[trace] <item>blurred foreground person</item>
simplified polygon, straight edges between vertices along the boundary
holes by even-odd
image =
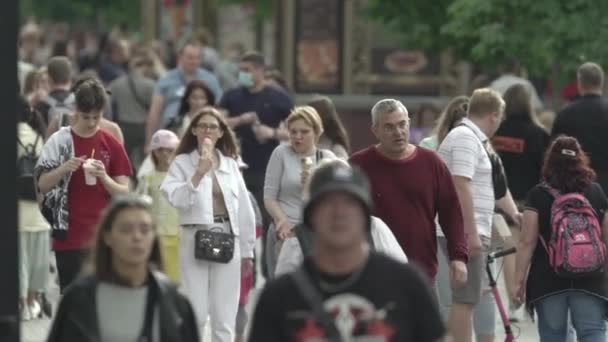
[[[96,241],[96,248],[92,262],[93,270],[92,274],[78,280],[67,290],[62,298],[47,342],[79,341],[83,342],[94,341],[108,342],[118,341],[199,342],[199,337],[196,322],[192,308],[187,299],[177,292],[176,287],[161,273],[153,270],[161,264],[160,252],[155,225],[149,202],[146,198],[133,195],[125,195],[114,200],[101,218]]]
[[[369,182],[358,169],[338,165],[318,170],[310,181],[310,198],[304,209],[304,223],[315,232],[313,242],[315,252],[295,272],[280,277],[268,283],[261,294],[256,309],[249,341],[347,341],[360,340],[413,341],[423,342],[440,340],[445,332],[436,304],[422,273],[387,256],[370,252],[368,237],[371,221],[371,199]]]

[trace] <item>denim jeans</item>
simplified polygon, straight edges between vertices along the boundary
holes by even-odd
[[[538,317],[538,328],[541,342],[566,342],[568,334],[568,312],[570,312],[571,320],[577,335],[579,342],[606,342],[606,327],[604,319],[606,315],[606,302],[602,299],[586,293],[578,291],[569,291],[539,300],[535,304]]]

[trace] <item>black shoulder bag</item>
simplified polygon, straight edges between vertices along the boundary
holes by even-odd
[[[490,143],[488,140],[485,145],[482,141],[481,143],[491,163],[492,169],[492,179],[494,191],[494,195],[496,200],[503,198],[507,194],[508,186],[507,179],[502,162],[499,155],[492,150],[491,152],[486,144]],[[470,129],[477,136],[471,127],[464,124],[459,125],[464,126]]]
[[[195,232],[195,248],[194,252],[196,260],[204,260],[221,263],[228,263],[233,259],[235,244],[235,236],[232,232],[228,233],[223,232],[220,228],[214,228],[210,226],[208,229],[200,229]]]
[[[147,294],[145,312],[144,323],[140,335],[139,342],[152,342],[153,332],[153,325],[154,312],[157,305],[158,300],[158,296],[157,289],[152,278],[152,276],[150,273],[148,281],[148,290]]]
[[[290,274],[297,288],[300,293],[311,307],[313,314],[322,326],[327,336],[327,341],[332,342],[341,342],[343,341],[339,332],[335,324],[334,318],[323,307],[323,300],[321,294],[314,286],[303,265],[294,272]]]

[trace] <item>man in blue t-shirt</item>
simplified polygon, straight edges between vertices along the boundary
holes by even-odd
[[[146,146],[148,146],[150,137],[159,127],[163,127],[168,123],[170,119],[177,115],[181,99],[189,82],[195,80],[201,80],[212,92],[217,100],[222,96],[222,90],[218,80],[214,74],[200,67],[201,63],[201,50],[200,43],[194,40],[188,40],[183,44],[179,50],[178,65],[175,69],[168,71],[165,76],[160,79],[156,85],[148,117],[146,129]]]
[[[228,123],[235,131],[241,143],[243,161],[249,165],[249,169],[245,171],[244,176],[247,187],[254,195],[259,203],[263,203],[263,190],[266,167],[271,154],[281,140],[287,140],[287,131],[279,129],[280,124],[286,119],[293,107],[293,102],[287,93],[265,84],[265,64],[264,57],[256,52],[250,52],[243,55],[240,60],[238,79],[240,85],[226,92],[220,102],[219,106],[228,112]],[[263,209],[264,222],[265,226],[269,223],[267,213]]]

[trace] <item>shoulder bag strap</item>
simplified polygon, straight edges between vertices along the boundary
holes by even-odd
[[[473,129],[467,125],[463,123],[461,123],[457,126],[462,126],[467,128],[471,130],[474,134],[477,139],[481,144],[489,159],[492,160],[490,153],[486,147],[486,146],[483,141],[481,141]]]
[[[22,147],[25,153],[27,153],[27,149],[25,145],[23,144],[19,138],[20,137],[17,137],[17,141],[18,145]]]
[[[32,150],[32,154],[38,156],[37,149],[38,142],[40,138],[40,134],[36,133],[36,138],[34,142],[31,146]]]
[[[154,312],[157,305],[158,290],[155,285],[154,280],[152,275],[150,273],[148,283],[148,289],[146,301],[144,322],[140,336],[139,342],[153,342],[153,325]]]
[[[23,144],[19,137],[17,137],[17,141],[18,145],[22,147],[24,151],[25,154],[27,154],[31,153],[36,154],[36,150],[37,146],[40,136],[39,134],[36,134],[36,138],[33,144],[26,146]]]
[[[59,119],[58,117],[59,127],[65,127],[70,126],[70,115],[73,115],[63,112],[61,113]]]
[[[306,272],[304,266],[300,266],[296,271],[290,274],[294,282],[300,293],[311,307],[314,315],[319,321],[323,327],[327,335],[327,341],[334,342],[343,342],[339,332],[336,327],[334,319],[323,307],[323,300],[321,295],[311,282],[310,278]]]
[[[141,98],[140,94],[137,91],[132,75],[128,75],[127,77],[131,93],[133,94],[134,98],[139,106],[146,111],[150,110],[149,109],[149,104]]]

